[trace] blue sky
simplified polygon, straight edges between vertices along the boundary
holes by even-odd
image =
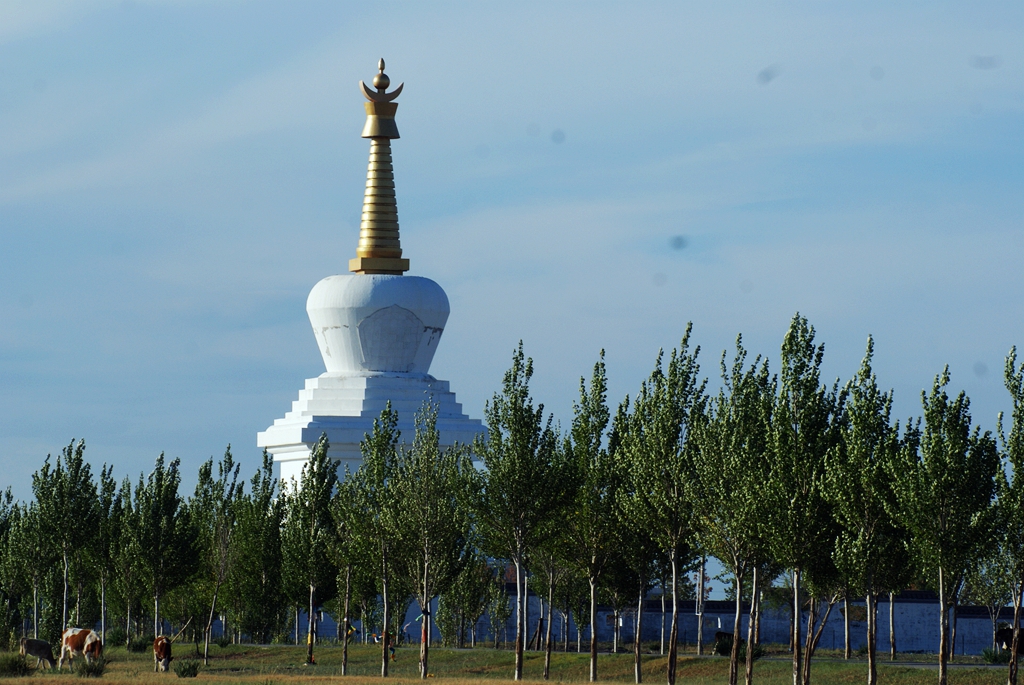
[[[345,272],[356,243],[368,143],[359,137],[365,114],[356,81],[370,79],[381,56],[394,83],[404,82],[394,152],[403,244],[414,274],[432,277],[446,289],[453,310],[431,372],[450,381],[469,415],[479,418],[521,338],[535,363],[534,395],[568,425],[579,382],[605,347],[613,402],[635,392],[660,349],[676,345],[689,320],[712,379],[721,353],[742,332],[750,350],[777,359],[782,336],[794,311],[807,315],[825,344],[827,375],[846,379],[856,370],[869,333],[876,337],[876,369],[883,386],[895,388],[898,415],[919,414],[920,392],[948,362],[954,390],[968,391],[976,420],[990,430],[1009,400],[1001,382],[1002,360],[1011,345],[1024,345],[1021,262],[1024,230],[1024,5],[1012,2],[562,3],[121,2],[4,0],[0,16],[0,484],[27,498],[31,473],[72,438],[85,437],[89,459],[136,478],[161,451],[182,459],[190,488],[199,463],[230,444],[250,475],[259,462],[255,436],[289,408],[304,380],[324,371],[303,307],[310,288],[324,276]]]

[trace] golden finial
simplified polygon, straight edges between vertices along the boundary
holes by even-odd
[[[402,91],[403,83],[390,93],[386,92],[391,80],[384,72],[385,64],[382,58],[378,64],[379,73],[372,80],[374,91],[360,80],[359,85],[368,102],[364,103],[367,119],[361,136],[371,139],[369,162],[356,258],[350,260],[349,267],[351,272],[371,274],[391,274],[400,275],[409,270],[409,260],[402,258],[390,143],[391,139],[400,138],[394,118],[398,104],[393,102]]]

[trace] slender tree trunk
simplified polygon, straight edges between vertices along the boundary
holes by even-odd
[[[159,592],[154,592],[154,635],[159,636],[161,633],[159,623],[160,612],[159,609]]]
[[[660,645],[660,655],[665,655],[666,637],[666,603],[665,599],[666,595],[666,585],[663,577],[661,585],[661,622]]]
[[[543,680],[548,680],[550,673],[550,667],[552,652],[552,630],[554,614],[553,597],[554,599],[554,570],[549,570],[548,574],[549,578],[548,603],[548,619],[545,643],[545,659],[543,675]]]
[[[745,685],[752,685],[754,653],[754,647],[756,643],[756,628],[758,608],[758,598],[760,591],[759,582],[760,582],[758,565],[754,565],[753,569],[751,591],[751,601],[748,615],[747,642],[745,666]]]
[[[792,627],[793,663],[793,685],[802,685],[801,674],[802,658],[799,634],[799,619],[801,614],[800,607],[800,589],[801,571],[795,568],[792,575],[793,583],[793,603],[792,607],[793,615]]]
[[[732,642],[730,654],[729,681],[729,685],[736,685],[738,680],[739,652],[739,647],[741,627],[742,605],[742,579],[743,573],[734,566],[735,596],[735,603],[734,622],[732,634]]]
[[[950,661],[955,661],[956,637],[958,618],[959,593],[955,593],[953,597],[952,606],[952,614],[950,636],[950,644],[949,657]]]
[[[1024,593],[1024,582],[1018,580],[1014,587],[1013,602],[1014,611],[1011,644],[1010,649],[1007,685],[1017,685],[1018,659],[1018,653],[1020,634],[1020,620],[1022,600],[1022,593]]]
[[[868,667],[868,685],[877,685],[877,661],[876,657],[877,637],[877,593],[869,592],[866,597],[867,629],[867,639],[868,643],[867,647]]]
[[[523,649],[526,650],[526,641],[529,636],[529,588],[528,590],[529,575],[524,562],[523,571],[523,602],[522,625]]]
[[[944,569],[940,566],[938,569],[938,574],[940,621],[939,669],[939,685],[947,685],[948,681],[947,676],[947,663],[949,650],[948,637],[948,625],[949,621],[948,612],[948,607],[945,584]]]
[[[351,624],[350,615],[351,587],[351,565],[346,565],[345,588],[343,611],[343,630],[342,673],[343,676],[347,675],[349,641]]]
[[[589,682],[596,682],[597,678],[597,645],[596,624],[597,620],[596,611],[596,579],[592,574],[589,578],[590,594],[590,657]]]
[[[993,607],[989,606],[988,608],[990,616],[990,620],[992,625],[992,644],[991,648],[995,653],[998,649],[997,642],[997,635],[998,619],[1000,607],[998,606]]]
[[[895,613],[894,610],[894,602],[895,592],[889,592],[889,634],[890,656],[890,661],[895,661],[896,657],[896,642],[894,620]]]
[[[125,646],[127,647],[130,642],[131,638],[132,631],[131,620],[131,601],[129,600],[126,604],[126,641]]]
[[[818,603],[816,598],[812,596],[809,601],[809,607],[807,625],[807,631],[805,637],[803,660],[802,685],[809,685],[810,673],[810,663],[813,650],[814,636],[814,631],[817,620],[817,613]]]
[[[814,634],[814,638],[811,644],[807,658],[808,669],[810,668],[809,664],[809,660],[814,654],[820,642],[825,627],[830,614],[836,603],[834,599],[831,599],[828,604],[824,615],[819,623],[817,628]],[[806,681],[809,682],[809,675]]]
[[[421,628],[420,665],[420,678],[425,680],[428,676],[429,642],[429,617],[431,610],[431,599],[427,596],[429,579],[428,572],[429,565],[425,562],[421,581],[420,606],[422,617]],[[461,642],[461,625],[459,638]]]
[[[702,555],[698,575],[698,583],[697,592],[695,600],[697,620],[697,632],[696,636],[697,646],[697,655],[704,655],[703,632],[703,611],[705,588],[705,570],[706,558]]]
[[[613,654],[618,654],[619,634],[619,618],[620,616],[618,608],[613,608],[612,619],[613,617],[613,641],[612,650]]]
[[[543,601],[538,595],[539,607],[539,615],[535,630],[528,643],[528,649],[532,650],[536,649],[538,652],[541,648],[541,641],[543,637],[543,629],[545,618],[545,606]]]
[[[297,603],[294,607],[295,613],[295,646],[299,645],[300,636],[299,619],[299,614],[300,612]]]
[[[306,664],[315,664],[314,657],[314,649],[315,593],[315,585],[310,582],[309,591],[309,608],[308,621],[307,644],[307,653]]]
[[[844,659],[849,660],[852,654],[851,646],[850,631],[849,600],[847,596],[844,596],[844,607],[843,611],[844,615]]]
[[[761,607],[763,596],[763,589],[754,597],[755,601],[755,631],[754,636],[755,644],[760,645],[761,643]]]
[[[106,643],[106,576],[102,574],[101,579],[101,643],[105,645]]]
[[[515,662],[513,679],[517,681],[522,680],[523,664],[523,623],[525,616],[524,606],[523,575],[524,571],[521,559],[517,556],[514,562],[516,569],[516,591],[517,595],[516,610]]]
[[[642,683],[642,658],[641,654],[642,638],[642,625],[645,597],[644,589],[645,583],[641,579],[637,611],[636,626],[634,638],[634,667],[635,683],[639,684]]]
[[[68,588],[69,564],[66,552],[63,556],[63,599],[62,620],[61,631],[63,632],[68,626]]]
[[[38,584],[34,582],[33,587],[33,639],[38,639]],[[130,606],[128,610],[130,616]]]
[[[430,626],[429,623],[430,605],[429,602],[425,608],[422,603],[420,606],[422,615],[421,628],[420,665],[420,675],[421,679],[426,679],[428,674],[428,670]]]
[[[204,652],[203,656],[204,664],[208,666],[208,655],[212,629],[212,623],[214,618],[220,586],[219,581],[215,586],[215,590],[211,607],[204,633]]]
[[[675,685],[676,677],[678,646],[678,602],[677,557],[676,550],[673,548],[671,561],[672,621],[669,637],[669,642],[667,672],[667,685]]]
[[[386,574],[382,574],[382,588],[383,620],[381,642],[382,647],[381,658],[381,677],[384,678],[388,677],[389,671],[389,632],[388,628],[390,621],[390,610],[388,594],[388,584]],[[386,566],[386,559],[384,563]]]

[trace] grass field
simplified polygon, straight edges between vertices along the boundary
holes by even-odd
[[[229,646],[224,648],[211,645],[211,663],[201,671],[197,679],[218,684],[278,685],[338,682],[341,671],[341,648],[333,646],[319,646],[316,652],[317,666],[304,666],[305,648],[288,646]],[[431,648],[430,671],[434,679],[459,680],[461,685],[487,681],[487,685],[511,680],[512,652],[484,648],[461,650]],[[121,683],[180,682],[174,673],[153,674],[152,654],[129,654],[122,648],[107,649],[108,667],[102,682]],[[813,663],[812,682],[820,685],[862,683],[866,680],[866,662],[862,659],[844,661],[827,654]],[[720,657],[698,658],[684,655],[679,662],[678,681],[690,685],[720,685],[728,682],[728,660]],[[880,682],[889,685],[934,685],[938,671],[910,663],[881,661],[879,668]],[[379,651],[373,646],[354,645],[350,648],[349,675],[344,682],[356,685],[379,682]],[[950,670],[950,685],[999,685],[1006,681],[1006,667],[994,668],[975,663],[963,663]],[[781,651],[755,663],[755,682],[765,685],[790,685],[792,676],[788,654]],[[585,682],[588,676],[587,654],[555,653],[552,659],[552,682]],[[599,658],[599,677],[604,682],[632,683],[632,654],[602,654]],[[392,666],[392,683],[418,682],[418,646],[399,648]],[[655,655],[645,656],[644,679],[646,683],[664,683],[666,658]],[[527,652],[524,671],[526,681],[542,682],[543,653]],[[193,645],[176,645],[175,660],[183,660],[194,654]],[[71,679],[66,670],[62,676],[42,670],[31,677],[39,680]],[[903,659],[914,658],[934,663],[934,656],[903,655]]]

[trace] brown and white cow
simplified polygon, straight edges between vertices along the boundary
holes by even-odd
[[[154,660],[155,664],[154,669],[155,672],[167,672],[169,668],[169,664],[172,659],[172,653],[171,640],[165,636],[157,636],[154,641],[153,646]]]
[[[96,632],[90,629],[76,628],[67,628],[62,635],[61,653],[58,665],[58,671],[62,670],[66,658],[69,663],[69,670],[72,670],[74,657],[80,655],[84,657],[86,663],[101,658],[103,646],[99,636]]]
[[[19,652],[22,657],[33,657],[37,658],[37,669],[41,662],[46,662],[47,668],[52,669],[55,665],[55,661],[50,644],[44,640],[28,638],[21,638],[20,643]]]

